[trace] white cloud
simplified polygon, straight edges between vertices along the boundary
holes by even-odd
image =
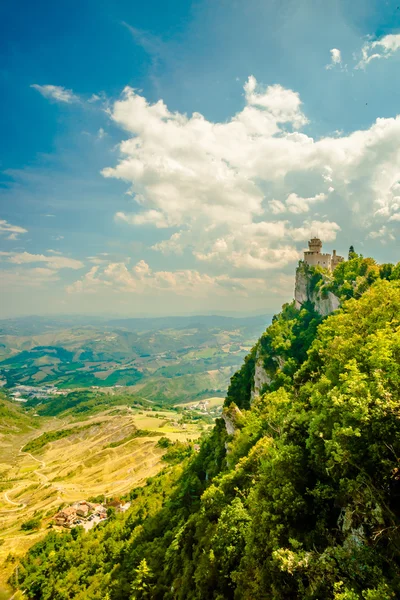
[[[301,101],[298,93],[284,88],[279,84],[268,86],[264,91],[258,84],[254,76],[250,76],[244,86],[245,94],[248,107],[243,111],[239,113],[238,118],[247,122],[247,116],[250,112],[249,107],[256,107],[259,109],[265,110],[267,115],[276,123],[286,123],[290,122],[296,129],[300,128],[308,123],[308,119],[304,115],[301,110]]]
[[[72,90],[67,89],[61,86],[49,85],[44,85],[32,84],[30,87],[36,90],[43,96],[46,98],[54,100],[58,102],[69,103],[79,102],[79,98],[74,94]]]
[[[103,268],[98,265],[93,267],[80,279],[66,288],[69,294],[86,293],[95,293],[106,290],[114,294],[126,293],[145,294],[159,294],[165,297],[169,295],[208,298],[211,293],[220,296],[227,296],[234,292],[244,296],[249,296],[253,291],[264,292],[270,287],[264,278],[234,278],[226,275],[212,276],[189,269],[173,271],[153,271],[145,261],[141,260],[134,267],[129,268],[126,263],[112,263]],[[282,294],[282,288],[277,288],[273,290],[268,289],[269,293]]]
[[[111,111],[111,119],[134,135],[120,144],[121,159],[115,168],[108,168],[103,171],[103,176],[123,179],[132,185],[130,191],[139,207],[136,212],[116,212],[115,220],[137,226],[151,226],[157,228],[180,228],[170,238],[154,244],[152,248],[163,253],[183,253],[187,248],[200,262],[219,263],[222,252],[218,244],[226,244],[229,249],[226,260],[233,269],[250,270],[277,268],[296,261],[299,255],[288,228],[272,222],[265,217],[285,211],[294,214],[308,212],[312,204],[324,200],[327,195],[319,190],[313,195],[305,197],[293,193],[287,196],[285,205],[281,200],[270,201],[270,215],[265,210],[263,184],[269,181],[279,182],[299,160],[296,155],[313,151],[314,140],[296,130],[309,122],[302,111],[299,95],[278,85],[261,88],[252,76],[245,84],[246,107],[226,123],[211,123],[198,113],[188,116],[178,113],[171,113],[161,100],[151,105],[133,89],[126,88],[121,99],[116,102]],[[254,231],[263,227],[267,234],[252,238]],[[321,186],[320,175],[315,185]]]
[[[327,194],[323,193],[316,194],[315,196],[307,198],[303,198],[294,193],[289,194],[284,203],[278,200],[273,200],[268,203],[273,214],[280,214],[286,212],[290,212],[294,214],[299,214],[309,212],[313,204],[323,201],[327,199]],[[333,188],[328,188],[328,191],[333,191]]]
[[[329,70],[330,69],[334,68],[336,66],[340,66],[342,63],[341,51],[336,48],[334,48],[330,50],[331,57],[331,61],[325,68]]]
[[[387,59],[400,49],[400,34],[388,34],[380,39],[373,41],[369,41],[364,44],[361,51],[362,57],[356,66],[359,69],[365,69],[372,60],[384,58]]]
[[[279,270],[296,263],[308,237],[317,234],[328,244],[335,240],[340,228],[337,222],[338,206],[345,228],[371,230],[371,223],[377,221],[377,230],[400,209],[400,117],[379,119],[368,128],[345,135],[340,132],[316,140],[300,130],[307,122],[298,93],[279,86],[260,87],[253,76],[245,84],[245,107],[225,123],[213,123],[197,112],[190,116],[169,110],[162,100],[151,104],[135,90],[128,87],[110,109],[110,118],[129,134],[120,145],[120,156],[116,165],[103,171],[103,175],[126,181],[135,206],[131,211],[117,211],[114,220],[136,227],[151,227],[158,231],[159,240],[150,247],[158,253],[191,256],[198,262],[199,278],[205,270],[215,286],[222,272],[238,286],[238,280],[259,278],[262,271]],[[89,272],[105,286],[109,280],[108,271]],[[112,276],[127,277],[125,270],[119,265]],[[317,212],[323,202],[325,216],[321,218]],[[170,229],[164,240],[159,238],[163,229]],[[137,275],[126,267],[136,286]],[[152,272],[151,281],[160,280],[160,276]],[[336,52],[333,56],[337,62],[340,57]],[[176,275],[169,271],[169,279]],[[184,277],[180,270],[179,281]]]
[[[283,202],[275,199],[274,199],[268,202],[271,211],[274,215],[283,213],[287,211],[287,208]]]
[[[337,234],[341,229],[337,223],[332,221],[323,221],[314,220],[310,221],[305,221],[302,227],[294,228],[290,233],[293,240],[299,242],[303,242],[308,239],[317,235],[323,242],[333,242],[336,238]]]
[[[183,254],[183,248],[181,242],[182,233],[176,232],[168,239],[155,244],[151,248],[162,253],[166,255],[171,254]]]
[[[13,241],[18,239],[20,234],[28,233],[25,228],[19,226],[13,225],[6,221],[7,220],[0,219],[0,236],[5,235],[7,239]]]
[[[388,229],[384,224],[379,230],[370,232],[367,237],[371,239],[380,239],[381,243],[385,244],[389,241],[395,241],[395,236],[394,236],[392,231]]]
[[[145,225],[147,224],[152,225],[158,228],[165,228],[170,226],[170,225],[164,215],[159,211],[152,209],[136,214],[127,214],[123,212],[117,212],[115,216],[115,221],[123,221],[129,224],[138,225]]]
[[[81,261],[63,256],[55,255],[48,256],[41,254],[32,254],[27,252],[17,253],[7,253],[3,252],[1,256],[7,256],[8,262],[19,265],[34,263],[45,263],[48,268],[57,270],[66,268],[75,270],[83,267],[84,265]]]

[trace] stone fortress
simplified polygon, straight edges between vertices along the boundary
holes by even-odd
[[[343,257],[336,254],[336,250],[333,250],[333,254],[325,253],[321,253],[322,247],[322,243],[319,238],[313,237],[308,243],[309,250],[304,252],[304,261],[307,265],[315,267],[316,266],[320,266],[325,268],[329,270],[333,270],[338,264],[344,261]]]
[[[296,310],[301,310],[304,305],[311,303],[315,312],[324,317],[328,316],[340,307],[340,299],[331,291],[326,290],[322,294],[320,289],[310,286],[312,275],[303,265],[315,267],[320,266],[330,271],[334,270],[336,266],[346,260],[341,256],[337,255],[335,249],[332,254],[322,252],[322,242],[318,237],[314,237],[308,241],[308,250],[304,252],[304,259],[299,264],[296,270],[295,290],[294,297]],[[252,384],[250,403],[262,394],[265,387],[271,384],[274,376],[265,367],[261,342],[258,342],[256,351],[254,376]],[[235,416],[231,411],[230,416],[225,412],[222,416],[225,421],[226,427],[229,434],[234,433],[235,429]],[[272,359],[279,369],[283,369],[284,361],[280,355],[274,355]],[[323,279],[328,282],[331,278],[324,273]]]

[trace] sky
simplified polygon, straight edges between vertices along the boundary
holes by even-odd
[[[398,1],[360,0],[180,0],[139,2],[135,0],[17,0],[0,4],[0,318],[28,315],[82,314],[144,316],[178,314],[261,314],[274,312],[293,297],[294,271],[310,236],[319,235],[326,249],[346,256],[349,247],[380,262],[399,262],[400,196],[400,7]]]

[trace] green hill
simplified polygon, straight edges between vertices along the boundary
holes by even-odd
[[[19,406],[9,401],[0,393],[0,435],[7,435],[13,433],[22,433],[38,426],[37,420],[27,413]]]
[[[177,317],[157,319],[144,319],[96,320],[92,323],[75,325],[69,318],[51,319],[37,318],[0,321],[0,379],[8,390],[20,385],[36,387],[54,385],[62,389],[71,389],[95,387],[108,388],[116,385],[140,387],[140,396],[172,404],[178,401],[188,401],[216,393],[225,394],[232,374],[238,367],[261,331],[270,320],[269,316],[244,318],[215,317]]]
[[[172,465],[130,494],[132,506],[126,515],[116,515],[91,532],[53,533],[31,550],[19,567],[19,581],[26,598],[56,600],[70,598],[90,600],[162,599],[319,600],[387,600],[400,597],[400,428],[400,268],[379,267],[372,260],[355,257],[330,274],[311,268],[307,275],[310,286],[321,295],[330,291],[343,301],[340,310],[322,319],[314,303],[297,310],[293,304],[284,306],[232,379],[222,419],[218,419],[211,435],[204,437],[199,453],[189,454],[184,450],[171,455]],[[265,376],[262,388],[255,394],[255,370],[262,368]]]

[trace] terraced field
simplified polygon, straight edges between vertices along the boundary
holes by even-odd
[[[40,427],[29,426],[7,433],[0,434],[0,532],[0,600],[2,591],[7,599],[8,588],[6,582],[13,567],[13,556],[23,554],[29,547],[46,533],[46,528],[52,524],[52,517],[62,504],[100,495],[122,496],[166,465],[160,460],[165,451],[157,446],[157,442],[162,436],[181,441],[199,438],[200,428],[197,424],[181,424],[182,414],[172,410],[157,412],[135,410],[126,406],[112,408],[80,421],[70,418],[40,418]],[[38,517],[41,522],[40,530],[24,531],[20,527],[33,517]],[[45,440],[61,431],[62,438],[42,444]],[[70,430],[72,435],[65,435],[65,430]],[[32,447],[38,450],[27,450]]]

